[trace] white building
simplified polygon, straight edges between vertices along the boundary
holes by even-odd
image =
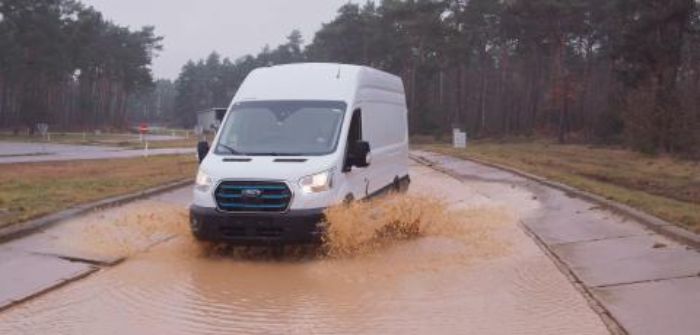
[[[204,132],[216,132],[224,117],[226,113],[227,109],[225,108],[213,108],[197,112],[197,126],[201,126]]]

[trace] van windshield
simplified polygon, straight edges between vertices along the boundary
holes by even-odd
[[[325,101],[252,101],[235,104],[231,109],[223,127],[215,149],[216,154],[227,155],[306,156],[329,154],[335,152],[346,107],[345,102]]]

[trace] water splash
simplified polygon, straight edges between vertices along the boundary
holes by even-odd
[[[74,248],[88,250],[92,253],[110,255],[130,256],[143,251],[155,243],[177,236],[181,236],[188,233],[188,217],[187,210],[181,206],[168,205],[160,203],[146,201],[111,210],[105,214],[85,221],[80,230],[65,232],[59,243]]]
[[[448,238],[471,243],[482,243],[492,245],[492,233],[500,225],[511,220],[507,212],[496,208],[484,208],[450,209],[446,202],[433,197],[394,194],[381,198],[328,208],[326,214],[327,231],[324,237],[324,245],[329,255],[337,257],[369,254],[400,241],[428,236]]]
[[[330,208],[325,212],[326,233],[322,245],[256,247],[234,246],[224,243],[197,242],[189,232],[186,208],[147,202],[127,207],[103,218],[101,224],[91,224],[65,241],[99,253],[126,256],[143,251],[155,242],[177,237],[186,241],[181,247],[183,255],[213,259],[226,258],[250,261],[284,261],[289,262],[317,260],[328,257],[338,258],[377,254],[389,247],[406,241],[427,237],[448,239],[469,246],[459,254],[469,250],[478,250],[481,256],[488,256],[485,252],[501,253],[508,248],[493,240],[494,232],[506,222],[512,222],[512,217],[502,208],[481,206],[469,208],[451,208],[448,203],[436,197],[394,194],[383,197]]]

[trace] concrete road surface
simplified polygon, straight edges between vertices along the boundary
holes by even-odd
[[[115,147],[97,146],[91,146],[39,143],[11,142],[0,141],[0,164],[53,161],[74,160],[101,159],[122,158],[137,157],[145,155],[146,151],[139,149],[127,149]],[[162,149],[149,149],[147,153],[149,155],[194,154],[196,150],[193,148],[164,148]]]
[[[581,283],[624,330],[631,334],[699,334],[700,324],[700,252],[669,240],[644,228],[641,224],[631,219],[612,214],[600,206],[506,172],[459,159],[427,152],[414,152],[414,155],[423,157],[439,168],[445,169],[467,183],[506,183],[527,189],[542,206],[532,216],[523,217],[523,224],[551,250],[555,257],[565,264]]]
[[[638,225],[581,200],[505,172],[463,161],[425,153],[417,153],[454,172],[455,178],[416,163],[411,168],[411,200],[403,212],[417,213],[425,233],[420,237],[371,245],[351,256],[322,256],[306,249],[287,248],[281,259],[262,249],[230,249],[193,242],[187,230],[187,207],[191,190],[186,189],[77,218],[28,237],[0,245],[0,304],[0,334],[145,334],[318,333],[519,334],[607,334],[611,332],[637,334],[697,334],[699,305],[697,275],[698,253],[641,229]],[[432,202],[437,199],[448,205],[451,220],[442,220],[442,208]],[[695,278],[683,269],[696,269]]]

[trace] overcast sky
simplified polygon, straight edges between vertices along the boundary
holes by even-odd
[[[182,66],[187,60],[203,58],[215,50],[223,56],[234,59],[247,54],[258,52],[268,43],[272,48],[283,42],[293,29],[300,29],[307,43],[312,40],[314,32],[334,17],[339,7],[349,0],[105,0],[81,0],[86,4],[94,7],[117,24],[129,26],[137,29],[145,25],[154,25],[158,35],[164,36],[164,49],[154,61],[153,70],[156,77],[175,79],[179,73]],[[352,0],[357,3],[361,0]]]

